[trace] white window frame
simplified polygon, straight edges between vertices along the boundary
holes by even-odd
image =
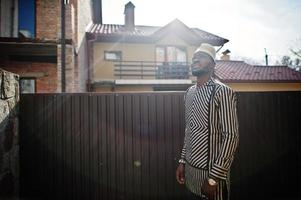
[[[19,83],[20,81],[20,93],[24,94],[27,93],[36,93],[36,78],[21,77]],[[26,84],[31,84],[29,85],[27,85],[31,88],[26,91],[24,88],[21,87],[25,87],[22,85],[26,83],[21,83],[23,82],[21,81],[25,81],[29,82]]]
[[[120,51],[104,51],[104,60],[111,61],[121,61],[122,59],[122,52]],[[107,56],[109,54],[115,54],[116,58],[111,58]]]

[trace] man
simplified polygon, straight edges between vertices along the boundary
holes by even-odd
[[[195,52],[192,59],[192,74],[197,77],[197,83],[189,88],[185,94],[185,121],[186,125],[184,143],[176,174],[177,181],[181,184],[185,184],[195,199],[225,200],[229,198],[229,186],[230,181],[229,172],[239,140],[238,129],[238,123],[236,111],[236,104],[237,100],[236,95],[232,89],[213,78],[215,65],[215,50],[213,46],[203,43]]]

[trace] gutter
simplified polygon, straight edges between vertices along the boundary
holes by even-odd
[[[86,85],[87,92],[92,92],[92,88],[91,71],[92,67],[90,66],[94,63],[91,63],[91,56],[93,52],[94,52],[92,48],[93,48],[93,43],[97,41],[97,37],[93,35],[87,34],[86,32],[87,43],[87,47],[88,49],[87,54],[88,60],[87,65],[88,63],[87,75],[88,77]]]

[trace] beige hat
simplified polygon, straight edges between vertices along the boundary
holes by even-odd
[[[207,43],[202,43],[199,48],[198,47],[194,53],[195,54],[201,52],[208,54],[213,60],[214,62],[215,60],[216,52],[214,47],[211,45]]]

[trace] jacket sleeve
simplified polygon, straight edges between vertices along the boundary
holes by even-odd
[[[179,161],[179,163],[181,163],[185,164],[186,163],[185,160],[186,153],[187,139],[187,131],[185,131],[185,134],[183,147],[181,153],[181,157]]]
[[[209,173],[209,177],[213,177],[211,178],[226,180],[231,165],[233,161],[235,152],[237,148],[239,140],[238,125],[237,110],[236,105],[237,107],[237,97],[234,91],[227,87],[225,87],[220,90],[218,111],[219,125],[219,129],[222,135],[222,143],[216,158],[213,163],[212,167]]]
[[[188,134],[186,130],[186,126],[185,128],[185,132],[184,141],[183,147],[182,149],[180,158],[179,163],[181,163],[185,164],[186,149],[187,145]],[[187,93],[189,89],[190,88],[188,88],[184,95],[184,106],[185,108],[185,105]],[[184,108],[184,114],[186,112]]]

